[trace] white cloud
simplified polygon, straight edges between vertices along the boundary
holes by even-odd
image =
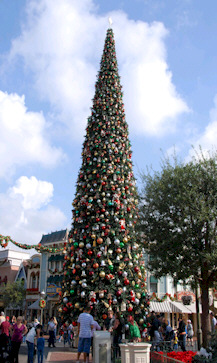
[[[191,149],[187,158],[188,161],[193,156],[197,157],[198,156],[195,154],[195,150],[199,157],[200,153],[200,149],[202,149],[203,155],[209,157],[210,153],[211,153],[216,151],[217,129],[217,95],[215,95],[214,100],[214,106],[210,111],[210,121],[205,128],[204,131],[199,134],[195,135],[190,141],[191,145],[195,146],[193,150]]]
[[[21,176],[16,182],[16,185],[11,188],[10,196],[16,199],[16,198],[21,200],[21,204],[24,210],[31,209],[35,210],[40,209],[40,207],[49,203],[53,195],[53,184],[45,181],[37,180],[33,175],[30,179],[25,176]]]
[[[124,100],[126,107],[127,119],[132,132],[157,135],[173,131],[178,117],[182,113],[188,111],[188,107],[177,92],[172,80],[172,74],[166,62],[166,50],[164,42],[167,32],[163,24],[158,22],[150,24],[140,21],[129,20],[124,12],[118,11],[103,16],[98,14],[92,0],[79,1],[75,0],[30,0],[27,6],[27,21],[22,28],[22,35],[13,41],[10,56],[12,60],[17,56],[21,56],[24,60],[26,67],[34,72],[35,84],[41,97],[50,102],[54,109],[59,115],[61,120],[69,126],[75,138],[84,133],[86,119],[90,112],[91,100],[93,98],[95,77],[99,68],[99,63],[105,37],[108,15],[112,16],[113,20],[120,74],[124,88]]]
[[[34,177],[28,178],[24,176],[17,180],[15,186],[11,188],[9,188],[5,194],[0,194],[0,230],[2,235],[10,235],[12,239],[23,243],[32,244],[37,244],[40,240],[43,233],[45,233],[66,227],[66,217],[60,209],[50,204],[48,204],[53,194],[53,185],[47,182],[38,180]],[[34,201],[36,197],[38,201]],[[26,185],[26,191],[24,188]]]
[[[0,132],[1,136],[0,153],[0,177],[4,177],[9,173],[13,174],[16,167],[31,163],[39,163],[46,167],[54,167],[64,156],[63,152],[59,149],[49,144],[47,128],[48,126],[42,113],[32,112],[28,111],[25,105],[25,98],[15,94],[10,94],[0,91]]]

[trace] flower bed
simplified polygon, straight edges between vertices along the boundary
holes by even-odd
[[[154,362],[171,362],[169,363],[173,362],[178,361],[176,362],[192,363],[192,359],[196,354],[196,352],[189,351],[183,352],[178,352],[174,351],[170,352],[161,352],[152,351],[151,354],[151,361]]]
[[[179,352],[171,351],[173,352],[168,352],[167,355],[169,357],[186,363],[190,363],[192,362],[192,358],[196,355],[196,352],[190,351],[183,352]]]

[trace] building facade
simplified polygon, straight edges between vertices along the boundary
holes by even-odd
[[[58,316],[58,307],[59,295],[61,288],[63,277],[63,265],[65,256],[62,251],[57,251],[62,248],[68,241],[68,231],[69,230],[65,229],[60,231],[50,233],[42,236],[40,243],[43,246],[54,249],[56,252],[43,252],[41,255],[40,278],[39,289],[40,287],[40,292],[44,290],[46,297],[46,306],[43,312],[43,321],[47,322],[50,316]]]

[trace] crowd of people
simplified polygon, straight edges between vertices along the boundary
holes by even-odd
[[[177,329],[173,329],[168,321],[164,317],[153,312],[147,315],[146,324],[144,328],[144,324],[138,325],[133,316],[129,315],[126,321],[119,312],[108,311],[108,314],[101,327],[91,313],[91,309],[88,306],[79,316],[77,322],[63,321],[57,321],[56,317],[51,317],[47,325],[42,327],[37,319],[30,324],[23,320],[23,317],[19,316],[15,319],[14,315],[11,319],[2,312],[0,315],[0,361],[3,362],[6,355],[9,363],[18,363],[18,356],[20,348],[22,342],[26,342],[28,351],[28,363],[33,363],[33,359],[37,348],[38,363],[43,363],[44,350],[45,344],[44,334],[48,334],[48,347],[55,347],[56,341],[63,342],[64,346],[76,347],[78,351],[77,358],[78,363],[82,352],[84,355],[84,361],[88,362],[91,348],[93,345],[93,335],[95,330],[105,330],[111,333],[112,341],[113,353],[115,357],[120,356],[120,349],[119,345],[123,342],[123,338],[133,342],[148,341],[152,344],[152,349],[158,351],[166,348],[166,350],[177,350],[179,345],[184,352],[187,346],[193,346],[193,338],[194,334],[193,327],[191,320],[184,321],[182,318],[179,319]],[[215,323],[214,317],[211,322]]]
[[[36,348],[37,346],[38,363],[43,363],[44,348],[45,342],[43,335],[44,334],[42,328],[37,319],[31,324],[27,324],[27,320],[26,322],[21,315],[16,318],[14,315],[10,320],[9,316],[5,316],[3,311],[0,315],[0,360],[2,363],[6,362],[15,363],[19,363],[18,359],[20,347],[22,342],[26,342],[28,351],[28,363],[33,363],[33,360]]]
[[[152,312],[148,318],[149,322],[149,327],[147,331],[147,335],[152,342],[152,349],[159,351],[163,348],[162,347],[168,350],[177,350],[179,345],[182,351],[186,351],[186,346],[189,346],[193,347],[193,338],[194,334],[193,327],[192,323],[190,319],[188,319],[186,324],[182,316],[178,320],[178,324],[177,329],[173,329],[170,324],[169,321],[162,316],[153,312]]]

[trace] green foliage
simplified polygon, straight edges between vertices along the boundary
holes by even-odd
[[[14,308],[18,307],[22,307],[25,299],[26,294],[26,290],[22,281],[18,281],[14,282],[8,282],[6,286],[1,289],[2,298],[4,305],[6,308],[10,306],[10,307]]]
[[[160,172],[147,173],[143,178],[144,188],[141,194],[141,223],[140,227],[145,235],[146,242],[145,247],[148,254],[152,256],[149,262],[150,269],[155,272],[156,278],[170,273],[176,280],[184,280],[193,277],[197,277],[200,284],[201,285],[205,278],[208,287],[212,287],[217,276],[217,235],[216,231],[217,225],[217,164],[216,166],[217,154],[207,159],[200,154],[200,159],[195,159],[185,164],[166,160],[163,164]]]

